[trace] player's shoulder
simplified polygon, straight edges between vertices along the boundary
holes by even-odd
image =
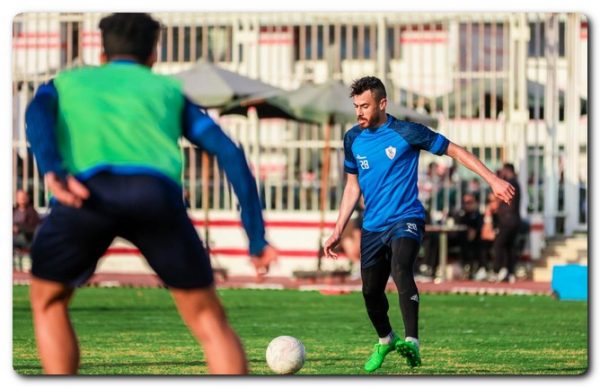
[[[413,122],[395,119],[390,123],[389,128],[395,132],[405,140],[412,143],[421,139],[430,137],[432,133],[431,129],[426,126],[422,124]]]
[[[39,85],[36,91],[36,95],[47,94],[51,94],[55,95],[57,93],[56,88],[54,83],[56,79],[52,78],[48,80],[47,80]]]
[[[111,75],[107,73],[107,66],[87,65],[80,66],[62,70],[55,77],[55,82],[58,87],[73,87],[73,85],[89,85],[91,81],[100,80],[111,80]]]
[[[99,66],[84,65],[82,66],[65,69],[59,72],[54,78],[60,81],[66,78],[73,78],[92,73],[96,72]]]
[[[347,131],[344,135],[344,142],[353,142],[362,132],[362,130],[358,124],[357,124]]]
[[[185,94],[184,90],[183,81],[175,77],[169,75],[159,74],[152,74],[158,76],[162,83],[164,87],[172,93],[172,95],[177,95],[183,102],[185,99]]]
[[[408,121],[400,120],[396,118],[393,118],[389,125],[389,128],[401,134],[407,134],[411,132],[418,131],[428,128],[422,124]]]
[[[361,133],[362,131],[362,130],[358,124],[356,124],[348,130],[345,134],[345,136],[355,136]]]

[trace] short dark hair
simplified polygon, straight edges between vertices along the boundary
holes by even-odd
[[[361,94],[368,90],[370,90],[374,97],[375,97],[376,101],[380,101],[382,98],[386,98],[387,96],[385,88],[381,80],[376,77],[372,76],[367,76],[356,80],[352,83],[350,97],[353,97]]]
[[[161,27],[160,23],[145,13],[115,13],[100,20],[99,27],[102,34],[103,47],[104,51],[108,58],[120,55],[134,56],[138,62],[143,63],[147,61],[151,56],[157,44]]]
[[[516,173],[515,170],[515,168],[513,164],[511,163],[504,163],[503,166],[504,169],[510,170],[513,174]]]
[[[478,202],[477,197],[472,193],[465,193],[463,196],[463,201],[467,202],[466,201],[467,197],[468,198],[472,199],[473,202]]]

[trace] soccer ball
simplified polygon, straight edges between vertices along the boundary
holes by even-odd
[[[294,374],[302,368],[305,360],[305,349],[303,344],[296,338],[289,336],[279,336],[272,340],[269,344],[266,351],[266,360],[268,365],[272,371],[278,374]]]

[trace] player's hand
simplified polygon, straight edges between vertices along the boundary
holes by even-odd
[[[67,175],[66,179],[64,180],[60,178],[53,172],[49,172],[45,174],[45,179],[49,189],[53,195],[61,204],[72,207],[79,208],[82,206],[84,200],[88,199],[90,194],[86,186],[70,175]]]
[[[270,265],[277,260],[277,256],[278,254],[276,249],[267,244],[259,256],[252,256],[251,259],[253,265],[254,265],[257,275],[259,278],[264,276],[268,273]]]
[[[515,194],[515,188],[511,184],[504,180],[500,178],[496,177],[494,181],[491,185],[491,187],[496,197],[508,204],[510,204]]]
[[[334,232],[326,241],[323,246],[324,253],[326,257],[334,259],[337,259],[337,255],[333,250],[338,244],[340,240],[340,234],[334,231]]]

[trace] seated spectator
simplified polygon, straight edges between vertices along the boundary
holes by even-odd
[[[475,195],[471,193],[468,193],[463,196],[463,207],[456,216],[456,222],[466,226],[467,230],[459,234],[459,241],[461,261],[464,272],[464,277],[470,279],[474,276],[475,272],[482,266],[480,250],[481,250],[481,228],[483,224],[483,217],[480,213]]]
[[[481,181],[477,178],[475,177],[470,180],[467,183],[466,189],[466,193],[470,193],[474,195],[478,203],[485,203],[486,199],[486,192],[483,188],[481,184]]]
[[[23,190],[18,190],[16,194],[16,202],[13,208],[13,256],[17,258],[15,265],[18,270],[22,270],[22,259],[23,252],[29,249],[35,232],[40,222],[40,216],[30,203],[29,197],[28,193]]]

